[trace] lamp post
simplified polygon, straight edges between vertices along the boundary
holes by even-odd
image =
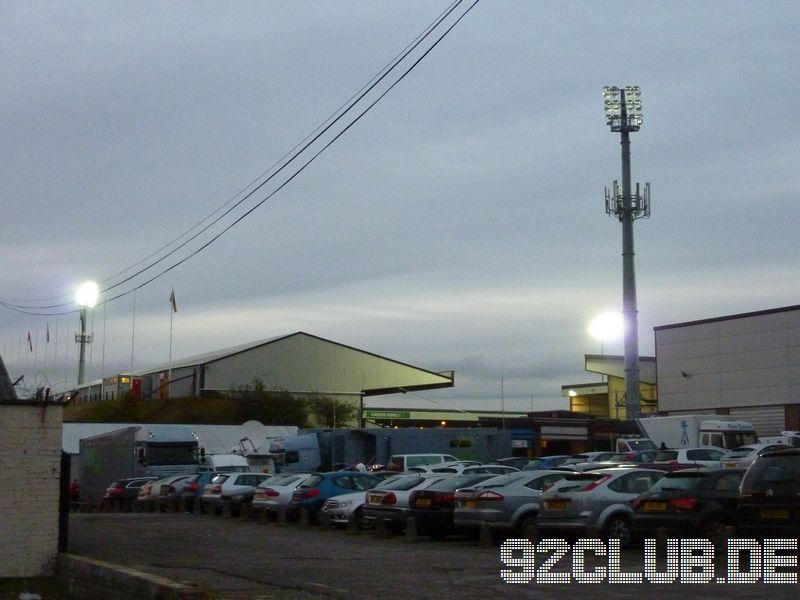
[[[637,182],[635,195],[631,189],[630,160],[630,133],[639,131],[642,121],[640,90],[639,86],[628,86],[621,88],[615,86],[603,88],[607,123],[613,132],[621,134],[622,188],[614,181],[613,190],[605,189],[606,213],[616,217],[622,224],[623,286],[623,314],[625,325],[625,337],[624,348],[625,354],[626,414],[628,419],[636,418],[640,412],[638,330],[638,317],[634,263],[633,221],[638,218],[646,218],[650,216],[649,201],[649,183],[645,184],[642,194]]]
[[[88,308],[95,306],[98,295],[98,285],[93,282],[86,282],[79,287],[77,291],[76,298],[80,311],[80,315],[81,333],[75,335],[75,341],[80,344],[78,375],[78,385],[84,384],[85,368],[85,345],[92,342],[92,335],[86,333],[86,329]]]

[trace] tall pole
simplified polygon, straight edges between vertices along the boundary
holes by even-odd
[[[623,200],[622,230],[623,280],[623,315],[625,323],[624,335],[626,398],[626,414],[628,419],[638,418],[640,411],[640,384],[638,338],[638,315],[634,261],[634,241],[633,232],[634,208],[631,193],[630,144],[630,133],[628,127],[622,127],[621,134],[622,188]],[[625,99],[625,90],[621,90],[621,106],[622,122],[627,124],[627,109]]]
[[[622,225],[623,293],[625,395],[626,415],[627,419],[637,418],[641,411],[638,336],[638,312],[635,280],[633,223],[636,218],[649,217],[649,184],[645,185],[644,193],[640,195],[638,183],[634,194],[631,182],[630,151],[630,133],[638,131],[642,123],[640,89],[636,86],[621,88],[615,86],[604,89],[607,124],[611,126],[611,131],[621,133],[622,190],[614,181],[613,194],[606,188],[606,212],[618,218]]]
[[[81,331],[78,337],[79,351],[78,386],[82,385],[84,383],[85,373],[85,346],[87,342],[86,326],[88,306],[81,306],[79,311],[80,313],[80,321]]]

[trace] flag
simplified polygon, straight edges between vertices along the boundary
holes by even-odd
[[[46,329],[46,342],[49,343],[50,341],[49,322],[47,322]]]
[[[172,312],[177,312],[177,308],[174,290],[172,290],[170,297],[170,303],[172,307]]]
[[[28,331],[27,338],[27,340],[29,344],[29,348],[31,352],[33,351],[32,340],[31,336],[30,331]]]

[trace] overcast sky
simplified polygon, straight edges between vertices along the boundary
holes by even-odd
[[[291,182],[202,252],[138,290],[92,311],[89,377],[157,365],[169,359],[171,288],[179,306],[173,320],[173,358],[301,330],[434,371],[456,370],[456,387],[416,397],[387,397],[382,404],[500,409],[501,378],[506,409],[566,408],[560,386],[597,380],[584,370],[584,354],[601,351],[586,326],[597,313],[622,310],[621,224],[605,214],[604,188],[620,177],[620,139],[604,124],[603,85],[641,85],[645,125],[632,136],[632,180],[652,185],[652,217],[634,224],[641,355],[654,353],[653,326],[800,304],[800,237],[797,233],[800,180],[800,2],[549,2],[481,1],[406,78]],[[107,280],[158,250],[227,202],[308,135],[397,55],[449,5],[448,1],[166,2],[5,2],[0,5],[0,190],[3,215],[1,300],[34,307],[70,302],[81,280]],[[77,378],[76,316],[74,303],[34,317],[0,307],[1,350],[12,378],[62,389]],[[183,258],[276,188],[298,169],[290,167],[209,232],[138,278],[108,291],[108,298],[124,293]],[[622,341],[605,340],[605,353],[622,353]]]

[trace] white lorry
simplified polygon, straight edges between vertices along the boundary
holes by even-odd
[[[752,424],[729,416],[709,414],[678,415],[645,417],[636,420],[645,435],[659,447],[664,446],[671,449],[701,447],[714,447],[730,450],[748,444],[756,443],[758,438]]]

